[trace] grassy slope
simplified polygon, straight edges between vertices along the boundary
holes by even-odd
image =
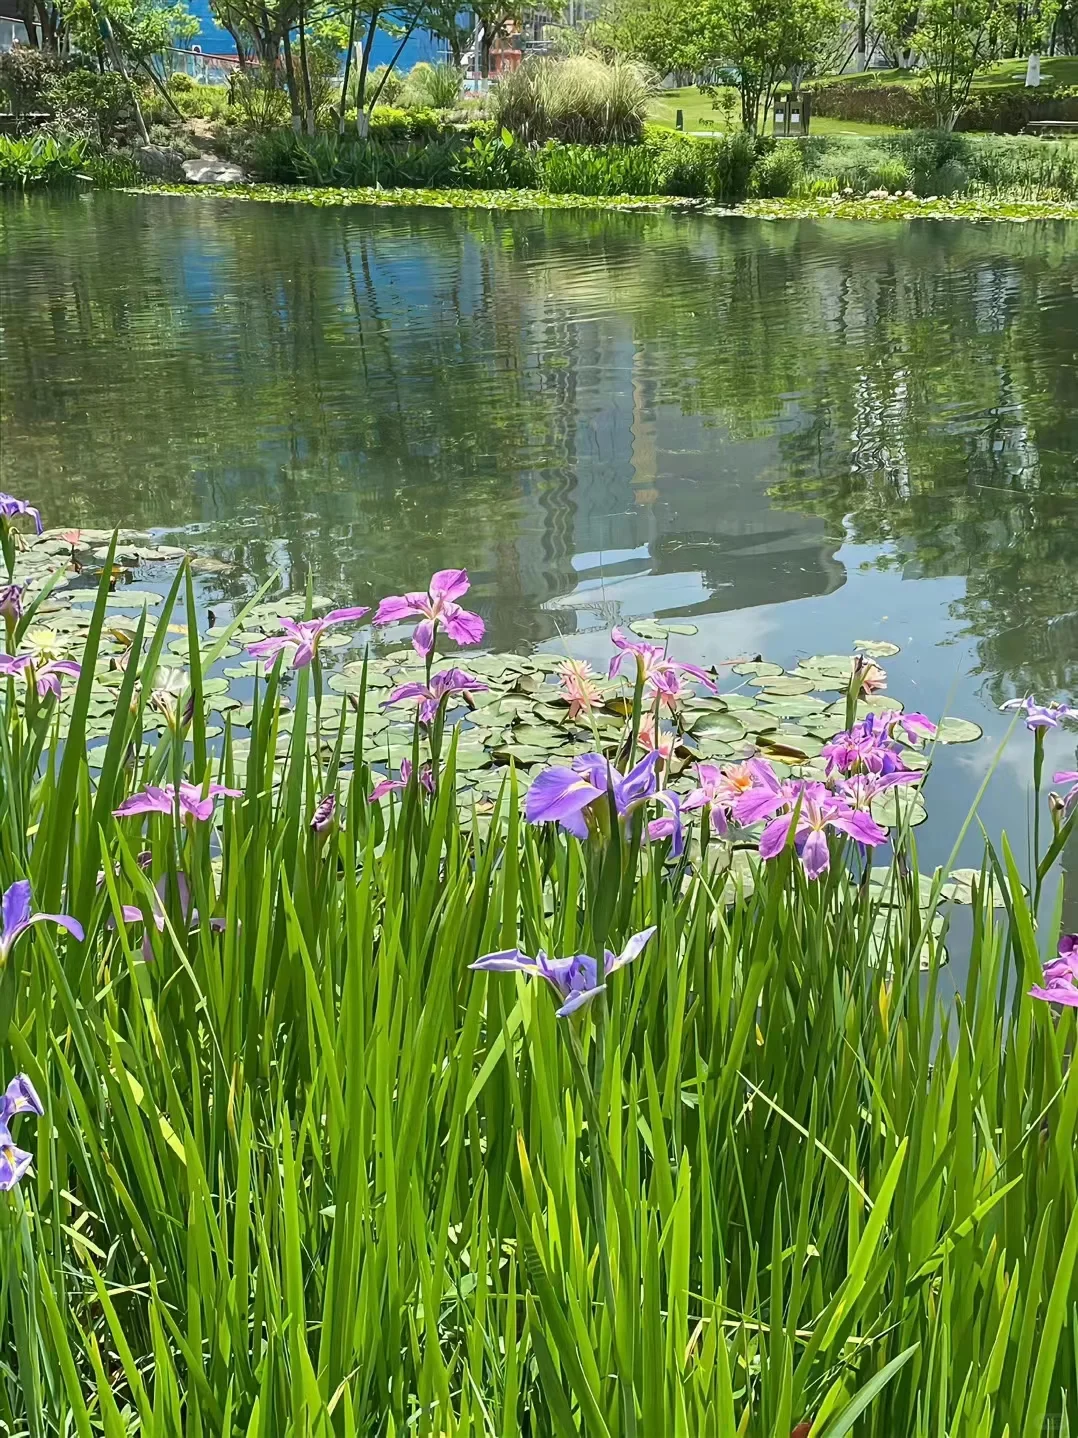
[[[674,128],[677,109],[683,109],[684,123],[686,132],[718,130],[725,129],[723,112],[715,107],[711,98],[693,86],[661,92],[649,106],[649,118],[652,123],[668,128]],[[811,122],[812,133],[872,135],[895,133],[892,127],[824,118],[816,118]],[[739,128],[739,121],[735,117],[734,125]]]
[[[1024,85],[1025,63],[1024,57],[1002,61],[988,68],[974,80],[974,89],[1004,88]],[[829,82],[836,81],[855,85],[896,84],[908,84],[916,82],[917,74],[908,70],[881,70],[855,74],[827,77]],[[1078,57],[1056,56],[1042,59],[1042,84],[1050,80],[1061,86],[1078,85]]]

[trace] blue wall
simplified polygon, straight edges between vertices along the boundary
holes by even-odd
[[[218,26],[212,16],[209,0],[190,0],[189,10],[201,21],[201,31],[188,44],[198,44],[206,53],[223,54],[234,54],[234,44],[229,34]],[[416,32],[410,38],[399,63],[401,69],[405,71],[420,60],[434,60],[438,58],[438,42],[425,32]],[[380,29],[376,35],[372,50],[372,66],[387,63],[392,57],[398,42]]]

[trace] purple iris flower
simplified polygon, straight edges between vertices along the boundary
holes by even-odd
[[[1002,711],[1019,710],[1025,715],[1027,729],[1034,732],[1042,729],[1057,728],[1062,720],[1078,717],[1078,711],[1072,708],[1054,701],[1046,705],[1037,704],[1032,695],[1022,698],[1018,698],[1007,701],[1000,706]]]
[[[430,580],[427,592],[409,592],[403,595],[386,597],[382,600],[374,617],[374,624],[387,624],[415,617],[422,619],[413,636],[413,648],[425,659],[434,647],[436,633],[440,627],[455,642],[462,645],[480,644],[486,630],[481,617],[462,608],[456,601],[469,591],[470,583],[465,569],[447,569],[435,573]]]
[[[1078,802],[1078,771],[1059,771],[1054,774],[1053,779],[1055,783],[1067,783],[1073,785],[1063,800],[1063,817],[1068,819]]]
[[[419,720],[426,725],[433,723],[441,703],[456,695],[487,690],[488,685],[458,668],[452,668],[433,675],[429,684],[419,681],[407,683],[394,689],[383,703],[384,708],[410,700],[419,700]]]
[[[241,798],[243,791],[212,783],[204,793],[201,786],[182,780],[179,791],[179,810],[181,818],[190,818],[201,822],[212,817],[217,796]],[[113,812],[116,817],[127,817],[153,813],[175,815],[177,807],[177,794],[174,785],[152,786],[129,797]]]
[[[41,665],[35,665],[33,657],[29,655],[10,656],[0,654],[0,675],[12,677],[21,675],[28,682],[35,682],[37,695],[41,698],[50,693],[57,699],[62,698],[61,677],[78,677],[81,671],[80,665],[74,661],[53,660]]]
[[[1031,987],[1030,996],[1069,1007],[1078,1007],[1078,935],[1069,934],[1061,937],[1058,948],[1058,957],[1044,966],[1045,985]]]
[[[4,894],[0,906],[0,970],[5,966],[14,944],[23,933],[36,923],[54,923],[68,932],[81,942],[84,937],[83,927],[67,914],[31,913],[31,886],[28,880],[20,880],[11,885]]]
[[[593,753],[578,756],[569,767],[554,767],[538,775],[528,791],[525,808],[527,821],[533,823],[556,822],[580,839],[588,837],[586,810],[609,792],[613,794],[616,813],[623,819],[639,804],[654,796],[659,785],[656,771],[659,754],[653,751],[645,756],[624,776],[603,755]]]
[[[395,780],[389,777],[380,780],[367,798],[369,803],[377,802],[388,793],[407,789],[412,777],[413,767],[410,759],[404,758],[400,763],[399,778]],[[430,764],[425,764],[420,768],[419,783],[429,794],[434,794],[435,783]]]
[[[795,800],[800,799],[794,843],[807,877],[813,881],[829,869],[830,855],[826,832],[828,828],[844,834],[869,847],[886,842],[887,834],[866,812],[852,808],[823,784],[816,782],[797,781],[798,789]],[[768,824],[760,838],[759,850],[761,858],[767,861],[778,856],[785,846],[794,815],[792,811],[777,816]]]
[[[613,678],[620,673],[622,664],[632,655],[636,661],[637,677],[650,685],[653,697],[662,699],[672,708],[680,697],[679,675],[684,674],[700,682],[713,692],[717,692],[717,686],[712,678],[703,668],[669,658],[663,646],[630,640],[619,627],[611,631],[611,641],[619,651],[610,662],[608,677]]]
[[[9,1127],[11,1119],[20,1114],[31,1113],[37,1116],[44,1115],[44,1107],[30,1079],[23,1073],[13,1079],[0,1099],[0,1191],[11,1191],[27,1171],[32,1161],[32,1155],[14,1144]]]
[[[0,586],[0,618],[17,623],[22,617],[22,603],[27,587],[14,584],[10,584],[6,586]]]
[[[675,858],[681,857],[684,851],[684,828],[682,820],[683,804],[679,795],[672,791],[664,790],[657,792],[654,797],[670,812],[651,821],[648,827],[648,836],[652,841],[668,837],[671,841],[670,857]]]
[[[0,492],[0,521],[7,525],[13,519],[19,516],[30,516],[34,521],[37,534],[41,534],[43,526],[39,510],[23,501],[5,493]]]
[[[484,956],[468,967],[474,970],[489,972],[519,972],[545,979],[555,990],[562,1002],[557,1011],[557,1017],[567,1017],[603,992],[606,986],[605,980],[614,972],[637,958],[656,931],[654,925],[630,938],[619,956],[606,949],[604,956],[603,979],[599,978],[597,961],[589,955],[580,954],[561,959],[549,959],[542,950],[534,960],[517,949],[492,953]]]
[[[200,923],[198,910],[193,908],[190,886],[184,873],[180,872],[175,876],[181,916],[189,932],[197,932]],[[165,905],[168,883],[167,876],[162,876],[155,884],[151,918],[154,927],[159,934],[164,931],[166,919]],[[122,905],[121,911],[124,922],[130,924],[142,922],[144,918],[143,910],[136,905]],[[142,950],[144,961],[150,962],[154,956],[148,930],[143,940]],[[215,932],[223,932],[226,927],[225,917],[214,917],[209,920],[209,928]],[[110,919],[109,926],[114,924]]]
[[[322,798],[316,808],[310,822],[310,829],[316,833],[322,833],[328,828],[334,817],[337,804],[336,796],[332,793]]]
[[[369,612],[368,606],[335,609],[322,618],[296,621],[286,617],[279,618],[278,623],[285,633],[258,641],[248,647],[248,653],[255,658],[270,661],[283,651],[294,650],[290,668],[298,670],[308,667],[317,656],[322,635],[329,627],[359,620]]]

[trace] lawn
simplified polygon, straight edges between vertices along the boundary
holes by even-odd
[[[988,68],[974,80],[974,89],[999,89],[1024,84],[1026,64],[1025,58],[1019,57],[999,62]],[[819,77],[820,81],[841,82],[856,85],[877,85],[908,84],[916,82],[918,75],[914,70],[871,70],[862,73]],[[1060,86],[1078,86],[1078,56],[1042,57],[1042,86],[1052,82]]]
[[[652,102],[649,108],[649,118],[653,124],[674,129],[677,109],[683,110],[685,132],[690,134],[726,129],[725,116],[709,95],[704,94],[695,86],[662,91]],[[811,133],[825,134],[877,135],[895,133],[894,129],[888,126],[818,117],[811,121]],[[734,128],[740,128],[739,106],[736,102],[732,114]]]

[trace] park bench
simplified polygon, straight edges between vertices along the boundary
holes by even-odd
[[[1025,128],[1028,133],[1044,138],[1048,138],[1056,135],[1063,136],[1070,134],[1078,134],[1078,119],[1070,120],[1060,120],[1033,120],[1028,122]]]

